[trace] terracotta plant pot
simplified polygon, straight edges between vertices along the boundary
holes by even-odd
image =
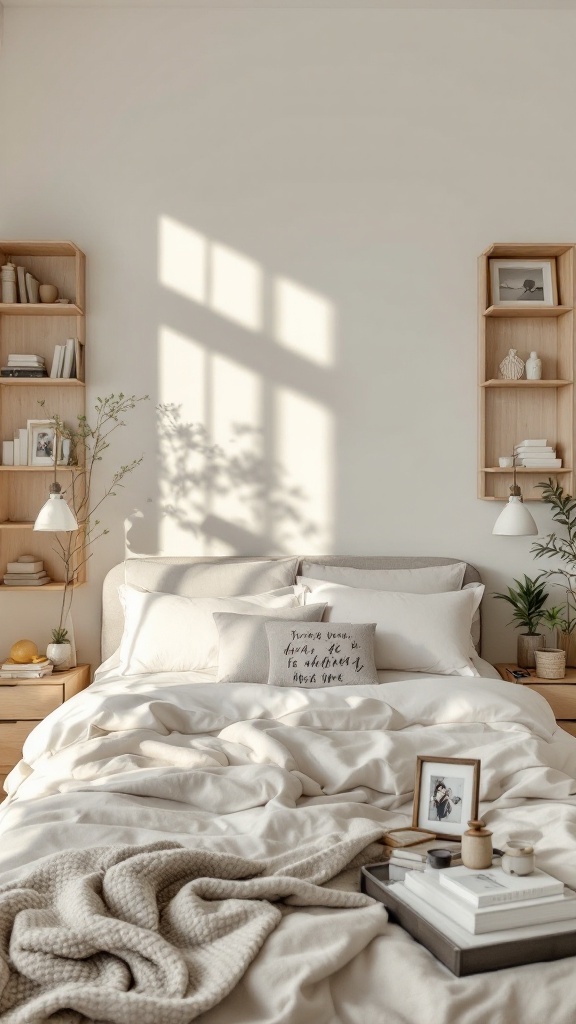
[[[520,634],[518,637],[517,654],[517,663],[520,668],[535,668],[536,664],[535,657],[536,650],[542,650],[545,646],[545,636],[542,634]]]

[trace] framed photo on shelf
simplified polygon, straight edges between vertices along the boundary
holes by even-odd
[[[54,452],[55,439],[56,435],[54,421],[50,420],[27,420],[28,436],[28,466],[53,466],[55,461]]]
[[[458,840],[466,830],[468,821],[478,817],[479,786],[480,778],[480,761],[475,759],[443,758],[432,756],[417,756],[412,826],[423,830],[430,831],[449,840]]]
[[[558,304],[556,272],[556,259],[527,260],[507,259],[490,259],[491,305],[496,306],[554,306]]]

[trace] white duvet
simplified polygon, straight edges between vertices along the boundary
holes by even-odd
[[[120,678],[110,669],[89,688],[54,712],[27,738],[23,760],[6,781],[11,794],[0,809],[0,882],[13,880],[41,858],[62,849],[107,844],[146,844],[162,839],[281,863],[288,850],[316,847],[409,822],[417,754],[482,759],[480,810],[499,846],[511,835],[529,837],[535,842],[539,865],[576,887],[576,740],[557,728],[549,705],[534,692],[492,678],[404,677],[378,685],[306,690],[237,683],[214,684],[207,675],[179,673]],[[573,1024],[576,1020],[576,958],[457,979],[375,906],[363,909],[289,908],[236,989],[201,1019],[208,1024],[482,1024]]]

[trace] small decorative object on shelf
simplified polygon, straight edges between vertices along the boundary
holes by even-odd
[[[51,284],[39,284],[39,298],[42,303],[54,303],[58,297],[58,288]]]
[[[561,649],[549,648],[535,651],[536,668],[537,676],[543,679],[561,679],[565,677],[566,669],[566,651]]]
[[[43,561],[35,559],[34,556],[22,555],[14,562],[8,562],[6,570],[3,580],[5,586],[42,586],[51,582],[50,578],[45,570]]]
[[[462,836],[461,850],[462,862],[465,867],[476,870],[481,870],[491,867],[493,851],[492,844],[492,832],[485,828],[485,822],[479,819],[467,821],[469,828]]]
[[[17,303],[16,267],[13,263],[9,262],[2,266],[1,271],[1,279],[2,303]]]
[[[502,379],[511,380],[519,380],[523,375],[525,366],[524,362],[517,354],[517,350],[511,347],[509,352],[499,365],[499,371]]]
[[[499,464],[500,468],[513,468],[514,464],[514,456],[500,456],[499,459]]]
[[[508,840],[504,846],[501,866],[506,874],[522,876],[533,874],[535,867],[535,855],[533,846],[521,840]]]
[[[536,650],[545,648],[545,635],[537,632],[538,627],[545,617],[546,613],[544,609],[548,594],[545,584],[538,578],[533,580],[524,575],[524,582],[514,579],[515,588],[508,587],[508,594],[498,593],[492,595],[497,599],[503,599],[513,607],[513,625],[517,628],[523,628],[527,631],[519,635],[517,649],[517,663],[520,668],[534,668],[536,664],[535,657]]]
[[[526,371],[526,378],[529,380],[540,380],[542,377],[542,361],[538,356],[536,351],[531,351],[525,365]]]
[[[527,304],[531,306],[551,306],[557,304],[556,259],[513,259],[490,259],[491,291],[492,305],[514,306]]]

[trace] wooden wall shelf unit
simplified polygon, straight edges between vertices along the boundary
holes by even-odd
[[[13,241],[0,241],[0,266],[12,262],[33,274],[39,282],[56,285],[61,298],[69,299],[68,303],[0,303],[0,365],[6,366],[9,353],[32,353],[44,356],[49,373],[56,344],[62,344],[72,335],[78,338],[83,352],[85,341],[85,256],[74,243],[66,241]],[[40,593],[62,589],[63,565],[54,550],[55,537],[49,533],[31,533],[33,522],[48,496],[48,489],[54,472],[53,468],[0,465],[0,580],[5,573],[7,562],[16,560],[21,554],[30,553],[41,559],[53,583],[40,587],[0,587],[3,595],[12,590]],[[56,413],[67,425],[76,426],[78,415],[85,414],[85,383],[83,379],[47,378],[0,378],[0,440],[10,440],[17,429],[26,426],[28,419],[48,419]],[[75,467],[57,467],[57,478],[65,492]],[[85,573],[81,570],[78,583],[85,582]]]
[[[554,446],[563,462],[560,470],[518,468],[524,500],[541,500],[541,491],[536,487],[540,481],[557,476],[567,492],[574,494],[574,358],[576,294],[575,279],[576,248],[573,244],[533,243],[495,243],[479,257],[479,475],[478,494],[482,500],[507,501],[513,470],[499,468],[499,457],[512,454],[514,445],[527,438],[546,438],[548,444]],[[555,260],[559,304],[555,306],[496,306],[492,304],[490,280],[490,259]],[[542,381],[525,380],[511,381],[499,379],[499,366],[512,347],[524,361],[534,349],[542,361]]]

